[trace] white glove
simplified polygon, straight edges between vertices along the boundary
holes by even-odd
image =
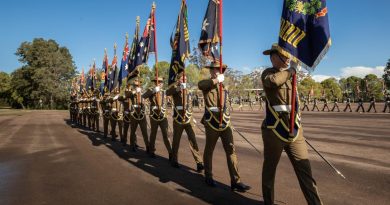
[[[119,95],[116,95],[113,99],[113,100],[117,100],[119,97]]]
[[[217,77],[218,82],[221,83],[224,81],[224,75],[223,74],[219,74]]]
[[[180,86],[181,89],[183,90],[187,88],[187,84],[185,83],[181,83]]]
[[[137,93],[141,93],[141,88],[137,87],[136,90]]]
[[[160,87],[158,86],[156,86],[153,90],[154,93],[156,93],[160,91]]]
[[[300,65],[297,63],[293,61],[290,61],[290,66],[289,71],[294,74],[298,71],[300,70]]]

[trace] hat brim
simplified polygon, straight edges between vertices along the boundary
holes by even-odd
[[[220,66],[205,66],[205,68],[210,69],[220,69]],[[227,70],[227,65],[223,65],[222,68],[222,72],[225,72],[226,68]]]
[[[272,55],[270,54],[274,53],[279,51],[276,49],[270,49],[263,51],[263,55]]]

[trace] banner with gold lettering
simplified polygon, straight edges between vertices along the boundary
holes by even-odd
[[[331,44],[328,17],[328,9],[326,5],[326,0],[285,0],[283,8],[279,38],[279,51],[293,60],[293,61],[298,62],[305,68],[310,71],[313,71],[325,55]]]

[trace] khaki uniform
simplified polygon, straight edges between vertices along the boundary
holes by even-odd
[[[123,131],[121,141],[124,144],[128,143],[127,142],[127,138],[128,132],[130,125],[130,115],[131,101],[129,97],[128,92],[132,92],[126,89],[125,93],[127,93],[124,97],[122,102],[123,106]]]
[[[347,98],[346,102],[346,106],[343,111],[346,112],[346,111],[349,107],[350,112],[352,112],[350,98]]]
[[[163,138],[163,140],[170,157],[171,157],[172,152],[171,143],[168,137],[168,121],[166,115],[166,96],[165,91],[158,91],[158,96],[156,92],[155,94],[152,89],[148,89],[143,95],[142,97],[144,98],[148,98],[150,103],[150,117],[151,131],[149,141],[149,150],[152,155],[155,151],[155,142],[157,134],[158,127],[160,127]],[[159,101],[161,104],[159,108],[157,105],[157,96],[160,98]]]
[[[264,147],[264,157],[262,177],[262,189],[265,204],[273,204],[274,200],[274,183],[276,170],[282,151],[285,150],[293,166],[300,185],[308,204],[322,204],[317,192],[316,183],[312,176],[311,167],[308,158],[308,153],[303,134],[303,129],[300,124],[300,115],[299,102],[297,99],[296,119],[294,129],[295,136],[291,137],[288,133],[290,124],[289,117],[289,105],[291,105],[292,84],[290,79],[292,75],[289,71],[280,71],[274,68],[268,68],[263,73],[261,78],[263,83],[267,99],[266,106],[267,114],[262,126],[262,135]],[[280,121],[275,121],[275,118],[279,118]]]
[[[111,134],[112,140],[116,140],[117,137],[115,129],[116,129],[116,125],[118,124],[118,132],[121,139],[123,138],[122,134],[123,120],[123,115],[122,117],[123,109],[122,103],[119,99],[119,94],[118,94],[112,98],[110,98],[111,108],[111,116],[110,120],[111,124]]]
[[[205,102],[205,113],[202,119],[202,123],[205,127],[206,139],[206,143],[204,153],[204,162],[205,174],[206,178],[212,178],[212,161],[213,153],[217,141],[220,137],[226,154],[228,167],[231,180],[232,183],[240,183],[240,177],[238,169],[238,164],[234,143],[232,130],[230,126],[230,115],[229,110],[226,105],[228,97],[226,90],[223,87],[222,97],[223,101],[222,103],[224,112],[223,113],[223,120],[222,127],[219,126],[220,122],[220,113],[219,109],[220,105],[220,93],[218,84],[215,85],[212,79],[206,79],[208,80],[203,80],[198,83],[199,90],[202,90]]]
[[[187,97],[185,106],[183,106],[183,95],[181,90],[178,86],[174,85],[167,90],[167,96],[172,96],[174,104],[173,109],[173,132],[172,155],[172,162],[178,162],[178,152],[180,144],[181,137],[184,130],[186,131],[190,145],[190,149],[193,156],[197,164],[202,164],[203,162],[201,157],[193,128],[191,123],[192,119],[192,101],[190,95],[188,94],[185,96]],[[183,117],[184,114],[184,119]]]
[[[137,140],[136,137],[136,131],[139,124],[141,130],[144,141],[146,148],[146,149],[149,153],[149,143],[147,129],[147,124],[145,110],[145,106],[142,98],[140,93],[138,94],[133,90],[129,93],[130,107],[130,146],[135,149]]]
[[[104,98],[100,101],[101,109],[102,107],[103,117],[103,127],[104,137],[106,138],[108,134],[108,127],[111,116],[111,103],[109,103],[109,99],[110,97],[108,93],[107,93],[102,97]]]

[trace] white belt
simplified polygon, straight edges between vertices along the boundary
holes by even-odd
[[[179,110],[183,110],[183,106],[176,106],[176,109]]]
[[[278,112],[290,112],[291,110],[291,105],[274,105],[276,106],[272,106],[275,111]]]
[[[217,107],[209,107],[209,110],[213,112],[219,112],[219,108]]]

